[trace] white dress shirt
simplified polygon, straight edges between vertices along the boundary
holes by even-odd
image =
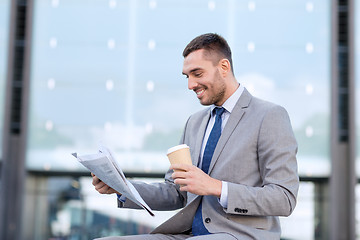
[[[226,100],[222,106],[225,110],[223,114],[221,115],[222,123],[221,130],[222,132],[229,118],[231,113],[237,102],[244,90],[244,87],[241,85],[239,85],[238,89]],[[212,105],[211,108],[211,116],[208,123],[202,144],[200,159],[198,166],[201,169],[203,156],[206,144],[209,137],[211,131],[215,122],[215,118],[216,116],[213,112],[214,107],[220,107],[218,106]],[[221,196],[219,200],[219,201],[222,206],[222,207],[227,208],[228,192],[228,183],[224,181],[222,181],[222,187]]]

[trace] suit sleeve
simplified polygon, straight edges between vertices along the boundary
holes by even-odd
[[[171,176],[172,172],[168,171],[165,177],[165,181],[160,183],[150,183],[152,184],[136,181],[131,181],[131,182],[144,200],[149,206],[152,210],[166,211],[178,209],[184,207],[186,202],[186,193],[180,191],[178,186],[173,183]],[[128,199],[124,203],[118,200],[118,207],[123,208],[127,208],[140,209],[140,207]]]
[[[297,143],[294,136],[288,115],[285,109],[278,106],[274,106],[265,114],[260,126],[257,143],[257,152],[259,169],[259,173],[262,180],[261,186],[248,186],[229,182],[228,187],[228,208],[224,210],[228,213],[235,214],[259,216],[289,216],[295,208],[299,182],[296,157],[297,149]]]
[[[185,206],[187,200],[187,196],[186,192],[180,191],[179,186],[175,184],[171,176],[174,171],[169,169],[165,175],[165,179],[164,182],[158,183],[154,183],[150,184],[138,181],[131,181],[131,182],[137,190],[141,196],[151,209],[155,210],[166,211],[173,210],[181,208]],[[123,208],[127,208],[140,209],[140,207],[128,199],[124,202],[121,202],[118,198],[118,207]],[[183,134],[180,143],[183,143],[184,139],[184,132]]]

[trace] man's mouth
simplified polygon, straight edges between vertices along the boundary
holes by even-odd
[[[200,98],[202,97],[205,91],[205,89],[199,89],[201,90],[196,90],[197,97]]]

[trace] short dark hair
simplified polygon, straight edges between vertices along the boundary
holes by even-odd
[[[210,54],[215,53],[219,55],[219,58],[216,58],[217,62],[214,62],[214,64],[217,64],[220,59],[225,58],[229,60],[231,67],[232,73],[234,73],[233,68],[232,59],[232,55],[231,50],[226,40],[221,36],[215,33],[207,33],[199,36],[193,39],[185,48],[183,52],[183,57],[185,58],[191,53],[197,50],[203,49],[209,53]]]

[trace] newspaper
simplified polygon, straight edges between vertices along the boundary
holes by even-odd
[[[109,186],[144,209],[152,216],[155,216],[150,207],[147,205],[131,182],[127,180],[117,161],[114,156],[108,148],[101,146],[98,153],[94,154],[78,156],[77,152],[71,154],[76,157],[79,162],[88,169],[94,174],[102,181]]]

